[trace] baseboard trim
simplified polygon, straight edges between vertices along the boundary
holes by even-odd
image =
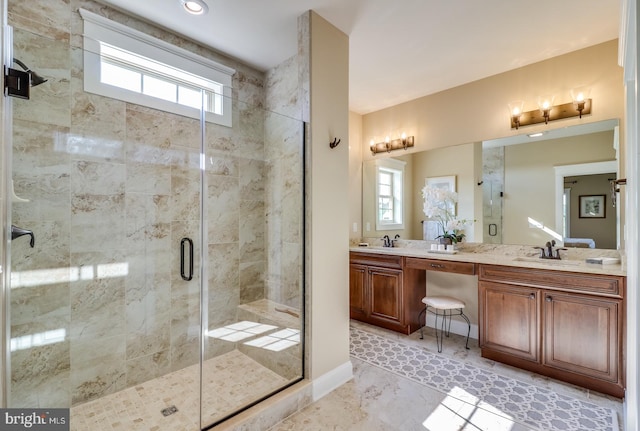
[[[460,321],[460,317],[456,318],[454,317],[451,321],[451,331],[449,332],[459,335],[466,336],[469,328],[466,322]],[[474,324],[471,324],[470,338],[477,339],[479,338],[479,334],[478,325]],[[435,328],[435,316],[428,313],[426,321],[426,326],[430,328]],[[440,329],[441,321],[441,316],[438,319],[438,329]]]
[[[313,401],[316,401],[334,390],[353,378],[353,367],[351,361],[348,361],[317,378],[312,381],[312,393]]]

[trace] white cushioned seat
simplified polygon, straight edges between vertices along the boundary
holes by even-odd
[[[422,302],[428,306],[431,307],[443,310],[457,309],[461,309],[465,307],[465,303],[459,299],[447,296],[427,296],[422,299]]]
[[[468,344],[471,327],[469,319],[462,311],[466,304],[460,299],[448,296],[425,296],[422,300],[426,307],[420,312],[418,318],[421,322],[420,333],[420,339],[424,338],[423,333],[423,329],[426,322],[424,318],[427,312],[435,315],[435,323],[434,328],[436,333],[436,337],[438,352],[442,352],[442,346],[443,336],[449,336],[451,325],[451,318],[454,316],[459,316],[466,322],[468,327],[465,348],[469,349]],[[438,319],[441,318],[441,327],[439,331],[438,327]],[[448,326],[445,324],[448,318]]]

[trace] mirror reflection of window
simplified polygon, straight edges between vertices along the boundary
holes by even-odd
[[[394,175],[393,171],[382,168],[378,170],[378,217],[381,222],[386,223],[394,221],[394,198],[393,194],[394,180],[393,182]]]
[[[405,163],[394,159],[386,159],[377,161],[376,165],[376,230],[397,230],[404,229],[403,204],[404,182],[404,171]]]

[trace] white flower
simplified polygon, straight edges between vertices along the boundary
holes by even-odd
[[[421,190],[424,201],[423,211],[426,217],[437,222],[442,233],[437,238],[443,237],[450,238],[455,242],[461,241],[464,236],[463,228],[472,221],[460,220],[455,217],[455,206],[458,201],[458,194],[452,191],[427,185]]]

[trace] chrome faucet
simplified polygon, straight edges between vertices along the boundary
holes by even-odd
[[[396,242],[400,237],[399,233],[398,235],[397,233],[392,241],[391,239],[391,247],[395,247],[396,246]]]
[[[392,244],[390,239],[388,235],[384,235],[382,239],[383,241],[383,247],[392,247]]]
[[[556,244],[555,240],[550,241],[546,243],[544,247],[533,247],[540,250],[540,259],[552,259],[561,260],[560,251],[563,250],[567,250],[567,248],[554,248]]]

